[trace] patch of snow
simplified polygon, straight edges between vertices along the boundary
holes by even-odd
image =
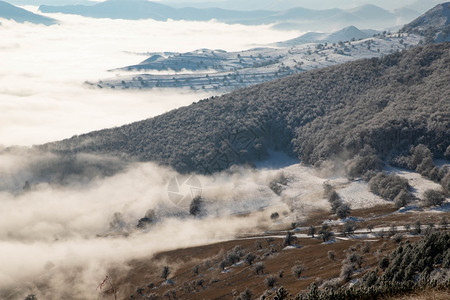
[[[339,242],[335,239],[339,239],[341,238],[338,238],[331,240],[321,243],[322,244],[326,245],[333,244]]]
[[[232,265],[234,267],[240,266],[244,264],[244,261],[240,261]]]
[[[348,203],[352,209],[359,209],[372,207],[378,205],[387,204],[386,200],[385,200],[369,191],[368,183],[363,181],[354,181],[349,183],[346,187],[337,190],[338,194],[340,195],[344,202]]]
[[[446,212],[450,212],[450,201],[449,203],[448,201],[444,203],[440,206],[431,208],[430,211],[433,212],[440,212],[438,213]]]
[[[408,206],[400,208],[397,212],[398,213],[405,213],[415,211],[422,211],[422,208],[418,206],[414,205],[410,205],[412,206]]]
[[[303,247],[300,245],[291,245],[290,246],[286,246],[286,247],[282,249],[284,250],[295,249],[299,249]]]
[[[442,190],[442,186],[430,180],[423,177],[418,173],[413,171],[395,167],[391,166],[388,166],[384,169],[389,173],[393,173],[403,178],[407,179],[409,184],[413,189],[412,193],[417,197],[422,199],[425,191],[429,189]]]

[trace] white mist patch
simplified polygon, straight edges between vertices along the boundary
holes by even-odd
[[[28,24],[20,24],[7,20],[2,20],[0,36],[0,145],[32,145],[65,138],[81,133],[124,124],[161,114],[175,108],[186,105],[212,95],[177,89],[170,91],[121,91],[90,88],[82,83],[86,81],[95,82],[102,79],[114,77],[120,73],[108,70],[139,63],[148,57],[133,53],[141,53],[168,51],[185,52],[202,48],[221,49],[232,51],[250,48],[254,44],[263,44],[294,37],[299,33],[281,33],[264,26],[227,25],[215,22],[197,22],[175,21],[161,22],[150,20],[131,21],[127,20],[94,19],[71,15],[57,14],[46,14],[60,21],[58,25],[47,26]]]
[[[267,187],[267,180],[273,177],[275,171],[267,170],[262,171],[242,169],[216,174],[215,178],[198,175],[203,189],[209,215],[201,219],[195,219],[175,205],[168,198],[168,183],[173,176],[180,176],[174,171],[148,163],[132,164],[125,172],[101,179],[94,179],[86,185],[78,184],[64,186],[46,183],[32,184],[29,190],[20,193],[0,192],[0,266],[0,298],[12,299],[23,298],[29,292],[45,299],[59,299],[76,295],[81,299],[94,299],[98,296],[95,292],[96,286],[112,268],[126,269],[126,262],[132,259],[149,257],[160,251],[205,244],[234,238],[239,233],[253,231],[258,227],[270,222],[269,216],[263,212],[242,217],[238,215],[274,205],[283,206],[280,199]],[[2,155],[0,170],[1,174],[29,174],[27,163],[17,164],[18,158]],[[136,228],[139,219],[145,216],[150,208],[163,217],[142,231]],[[115,213],[120,213],[124,225],[119,230],[111,225]],[[69,281],[66,274],[73,274]]]

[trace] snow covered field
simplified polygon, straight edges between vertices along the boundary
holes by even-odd
[[[200,49],[195,51],[182,53],[170,52],[149,53],[149,58],[140,64],[113,70],[115,77],[97,82],[86,82],[88,86],[104,88],[133,89],[162,88],[186,88],[199,91],[214,91],[222,93],[239,88],[272,80],[301,72],[322,68],[355,60],[382,56],[413,47],[421,42],[421,37],[410,34],[396,34],[381,34],[370,38],[354,41],[344,41],[336,43],[312,43],[302,44],[286,47],[260,47],[242,51],[230,52],[220,50]]]

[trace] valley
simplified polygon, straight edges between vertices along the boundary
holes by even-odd
[[[303,0],[304,7],[291,0],[210,1],[192,0],[189,7],[177,0],[109,0],[97,2],[78,0],[51,1],[11,0],[12,4],[0,1],[0,143],[0,300],[169,299],[297,300],[400,299],[449,299],[450,291],[450,96],[447,85],[450,81],[450,2],[403,0],[393,3],[383,0],[364,1],[359,5]]]

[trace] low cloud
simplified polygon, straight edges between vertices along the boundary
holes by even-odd
[[[35,183],[22,192],[4,190],[0,192],[2,207],[0,214],[0,265],[4,266],[0,271],[0,299],[19,299],[31,293],[46,299],[60,299],[68,296],[83,299],[97,298],[95,287],[114,267],[118,273],[126,269],[126,262],[132,259],[149,257],[160,251],[205,244],[233,238],[238,233],[253,230],[269,221],[268,213],[262,212],[243,218],[239,214],[273,205],[284,206],[280,198],[274,195],[266,185],[275,171],[237,170],[233,173],[222,173],[212,177],[198,175],[208,207],[209,215],[201,219],[193,219],[183,208],[175,206],[168,198],[168,182],[175,176],[181,176],[172,170],[149,163],[130,164],[126,170],[113,176],[94,179],[84,185],[79,183],[63,185],[29,179]],[[28,164],[16,164],[21,154],[14,159],[12,154],[0,156],[1,161],[11,163],[2,165],[0,173],[16,177],[20,174],[35,174]],[[136,229],[137,222],[150,209],[160,216],[159,221],[144,229]],[[124,225],[120,228],[111,227],[111,223],[118,212]]]
[[[130,21],[124,20],[94,19],[62,14],[46,14],[61,21],[59,25],[48,26],[28,24],[18,24],[12,21],[2,20],[2,37],[0,41],[0,59],[2,63],[0,77],[0,145],[32,145],[65,138],[81,133],[124,124],[161,114],[177,107],[188,105],[211,94],[197,93],[186,90],[152,90],[136,91],[96,89],[82,85],[86,81],[95,81],[114,77],[120,73],[106,71],[138,63],[148,57],[136,53],[171,51],[185,52],[203,48],[222,49],[232,51],[250,48],[255,45],[269,43],[294,37],[297,33],[281,33],[264,26],[227,25],[215,22],[193,22],[177,21],[159,22],[151,20]]]

